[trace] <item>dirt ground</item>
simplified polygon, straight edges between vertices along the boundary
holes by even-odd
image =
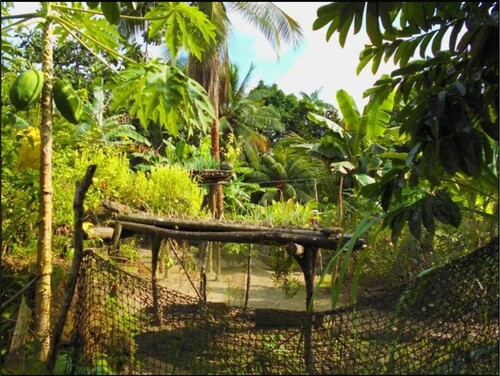
[[[250,309],[261,308],[270,308],[302,311],[306,309],[306,296],[303,275],[299,272],[294,273],[294,278],[303,284],[294,297],[286,297],[283,289],[276,285],[272,278],[273,272],[271,268],[262,261],[256,258],[252,260],[249,299],[248,305]],[[246,279],[246,267],[244,263],[229,263],[222,260],[219,276],[215,271],[216,267],[207,273],[207,300],[211,302],[223,302],[230,306],[243,307],[245,299]],[[189,270],[189,279],[180,265],[176,263],[165,273],[159,275],[160,285],[194,297],[198,296],[195,290],[200,288],[200,270]],[[331,310],[330,288],[322,288],[316,293],[315,304],[315,310]],[[147,256],[142,261],[149,270],[151,266],[150,260]]]

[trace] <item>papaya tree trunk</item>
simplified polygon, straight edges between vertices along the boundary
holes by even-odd
[[[37,274],[39,278],[36,286],[35,309],[35,332],[41,342],[40,361],[46,361],[50,345],[50,327],[52,255],[52,201],[53,197],[52,180],[52,112],[53,62],[53,26],[51,20],[47,19],[44,26],[43,33],[42,69],[44,76],[44,83],[41,104],[42,112],[41,135],[40,180],[39,205],[39,229],[37,263]],[[48,8],[50,13],[50,3],[46,3]]]

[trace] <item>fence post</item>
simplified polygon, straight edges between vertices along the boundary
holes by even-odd
[[[57,353],[57,347],[59,343],[72,299],[75,291],[80,267],[83,256],[83,239],[84,233],[83,228],[84,206],[83,205],[86,193],[91,185],[93,176],[98,165],[90,165],[84,177],[83,181],[77,183],[73,206],[74,210],[74,217],[75,223],[73,243],[74,243],[74,255],[70,272],[66,285],[65,294],[63,298],[60,311],[57,318],[45,368],[48,375],[53,374],[53,370]]]

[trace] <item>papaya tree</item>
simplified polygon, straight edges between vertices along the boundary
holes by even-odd
[[[397,110],[393,119],[401,134],[409,139],[400,146],[403,154],[395,155],[390,169],[376,182],[365,187],[364,194],[378,200],[386,215],[384,224],[392,229],[392,237],[395,242],[406,222],[413,236],[420,238],[423,226],[429,233],[434,233],[436,220],[456,227],[460,225],[463,212],[469,212],[498,224],[498,141],[499,136],[498,109],[499,72],[498,55],[499,40],[498,27],[499,2],[335,2],[319,7],[313,27],[316,31],[327,26],[327,40],[336,35],[341,46],[345,45],[349,32],[358,33],[364,24],[370,42],[360,53],[358,73],[371,62],[371,70],[375,75],[383,59],[386,63],[391,58],[400,67],[387,76],[380,79],[364,94],[370,98],[369,106],[377,106],[395,91],[395,106]],[[412,201],[404,194],[419,188],[425,191],[425,195],[414,195]]]
[[[120,36],[116,29],[116,25],[122,17],[136,17],[123,15],[120,3],[87,3],[87,7],[81,2],[69,3],[41,2],[38,10],[33,13],[14,15],[6,14],[7,7],[2,6],[2,22],[7,22],[7,26],[2,26],[2,54],[11,54],[13,50],[9,33],[19,27],[34,26],[42,29],[41,68],[43,75],[43,88],[41,94],[40,105],[42,114],[40,128],[41,139],[40,148],[39,229],[37,260],[37,275],[35,321],[35,332],[41,344],[40,360],[45,360],[49,351],[50,337],[51,278],[52,268],[52,155],[53,97],[61,114],[70,121],[78,122],[82,111],[79,97],[67,86],[61,87],[54,92],[55,82],[54,74],[53,47],[61,40],[69,38],[77,42],[104,65],[108,69],[116,73],[126,65],[130,66],[132,70],[140,70],[138,63],[120,53]],[[151,22],[152,34],[163,35],[168,48],[173,51],[184,48],[200,59],[204,46],[210,45],[214,37],[213,26],[204,14],[194,8],[182,3],[161,3],[162,11],[151,16],[146,14],[145,18]],[[166,77],[173,76],[176,84],[175,89],[159,98],[156,102],[149,100],[147,104],[139,103],[135,108],[140,117],[157,116],[164,125],[171,127],[174,121],[183,118],[185,109],[196,106],[191,102],[196,96],[196,104],[205,103],[202,121],[208,117],[211,123],[212,110],[208,98],[204,101],[205,91],[192,88],[182,72],[161,67],[148,76],[143,94],[149,99],[160,85],[173,84]],[[113,64],[102,57],[104,53],[114,57],[117,64]],[[134,3],[124,3],[126,7],[134,7]],[[186,25],[193,33],[184,33]],[[56,92],[60,96],[59,100],[53,96]],[[187,123],[193,119],[184,119]]]

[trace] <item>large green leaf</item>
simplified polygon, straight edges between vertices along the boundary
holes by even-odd
[[[352,144],[352,149],[354,154],[358,154],[360,150],[360,142],[363,136],[360,134],[361,128],[361,118],[358,110],[352,98],[346,91],[342,89],[338,91],[336,95],[340,110],[344,119],[346,123],[346,127],[347,131],[353,135]]]
[[[168,130],[173,136],[177,136],[181,128],[186,126],[187,135],[192,135],[194,129],[204,132],[210,127],[214,114],[210,101],[203,88],[196,82],[185,75],[176,67],[161,64],[156,61],[152,61],[144,65],[131,65],[115,77],[116,84],[113,88],[113,96],[112,109],[127,108],[132,115],[136,115],[144,127],[148,127],[151,122],[156,122]]]
[[[378,2],[367,2],[366,15],[366,22],[367,32],[369,37],[372,44],[378,47],[382,44],[382,35],[380,31],[378,16]]]
[[[450,197],[446,192],[442,191],[438,191],[436,194],[435,199],[433,203],[433,213],[436,219],[446,224],[450,224],[454,226],[454,227],[458,227],[461,221],[461,215],[460,210],[458,206]]]
[[[370,106],[364,107],[369,109],[367,113],[364,117],[364,121],[362,126],[361,133],[365,133],[367,138],[370,142],[374,142],[381,136],[382,136],[387,129],[389,125],[394,104],[395,90],[379,105]]]
[[[348,142],[351,138],[351,135],[342,127],[340,125],[329,119],[320,115],[310,112],[307,114],[307,118],[312,121],[316,124],[318,124],[326,126],[327,128],[340,135],[342,139]]]
[[[176,58],[181,48],[185,49],[201,60],[202,54],[206,47],[215,42],[215,26],[208,20],[207,16],[196,7],[180,2],[159,2],[156,7],[152,8],[144,17],[153,19],[149,26],[149,38],[153,38],[163,31],[166,45],[173,57]]]

